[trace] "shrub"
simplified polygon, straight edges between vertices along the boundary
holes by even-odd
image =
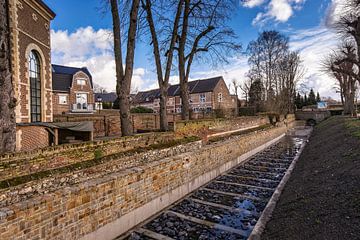
[[[152,109],[141,106],[140,106],[133,108],[129,111],[132,113],[153,113],[154,111]]]

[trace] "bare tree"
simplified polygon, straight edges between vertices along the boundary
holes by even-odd
[[[359,70],[356,65],[357,51],[356,47],[354,46],[352,42],[346,42],[331,54],[327,58],[323,63],[324,69],[325,71],[330,73],[338,82],[340,92],[344,106],[344,114],[348,114],[355,115],[355,110],[354,103],[356,91],[356,85],[358,73]]]
[[[299,82],[305,75],[305,70],[303,66],[298,52],[289,52],[284,55],[282,59],[277,66],[277,80],[278,91],[276,99],[276,104],[279,108],[278,111],[285,114],[293,112],[295,105],[294,101],[296,93],[296,87]]]
[[[119,9],[118,0],[110,0],[111,5],[111,9],[113,24],[114,46],[114,51],[116,67],[116,76],[117,80],[116,89],[119,101],[120,116],[121,124],[121,131],[123,136],[132,135],[132,126],[130,116],[130,98],[131,82],[133,71],[137,26],[139,3],[140,0],[124,1],[127,3],[131,3],[131,7],[129,13],[129,23],[127,35],[127,43],[125,63],[125,70],[123,66],[122,52],[121,29],[121,22],[119,13]]]
[[[275,31],[264,31],[259,36],[257,40],[250,42],[247,50],[249,55],[249,63],[251,68],[247,75],[251,83],[257,81],[261,81],[263,88],[263,97],[264,105],[267,111],[275,111],[284,114],[293,112],[295,105],[294,100],[296,87],[299,81],[304,75],[305,70],[304,69],[298,52],[291,52],[289,49],[288,38]],[[248,86],[244,86],[244,90],[250,90]]]
[[[182,17],[182,24],[179,33],[179,40],[176,48],[178,53],[178,68],[181,94],[182,104],[182,117],[185,121],[189,119],[189,95],[188,82],[192,65],[196,58],[210,59],[214,63],[215,61],[220,62],[227,62],[227,57],[233,52],[240,50],[240,45],[236,44],[235,39],[235,35],[232,29],[225,25],[235,6],[237,1],[229,0],[212,0],[206,1],[196,0],[184,0],[184,5]]]
[[[15,150],[16,144],[16,119],[15,112],[16,100],[14,97],[14,92],[12,82],[11,65],[10,61],[11,57],[10,42],[9,13],[9,9],[8,8],[9,4],[7,0],[0,0],[0,154],[7,152],[11,152]]]
[[[142,6],[146,13],[146,18],[148,27],[150,31],[153,48],[153,53],[155,61],[158,83],[160,90],[160,128],[163,132],[168,130],[167,114],[166,107],[168,93],[169,81],[171,71],[172,67],[174,51],[176,42],[180,19],[184,2],[184,0],[180,0],[177,5],[176,12],[174,19],[172,22],[172,30],[170,33],[170,38],[168,38],[169,46],[164,55],[166,56],[165,62],[166,62],[164,71],[163,68],[161,54],[161,49],[159,41],[159,32],[156,28],[155,23],[155,19],[153,13],[153,6],[154,0],[142,0]],[[161,24],[159,20],[157,24]]]
[[[278,65],[279,63],[287,53],[289,48],[288,43],[289,39],[276,31],[263,31],[259,36],[257,40],[250,42],[247,50],[249,55],[249,64],[250,64],[252,73],[255,74],[257,79],[261,79],[264,89],[265,97],[265,101],[270,100],[270,95],[271,97],[273,91],[276,95],[280,91],[277,79]]]

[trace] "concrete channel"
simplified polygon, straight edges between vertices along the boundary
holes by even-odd
[[[266,223],[269,219],[281,192],[292,171],[299,156],[311,132],[311,128],[297,127],[277,142],[258,153],[250,157],[245,161],[224,173],[186,196],[159,213],[125,234],[115,239],[120,240],[162,239],[166,240],[175,239],[229,239],[258,239]]]

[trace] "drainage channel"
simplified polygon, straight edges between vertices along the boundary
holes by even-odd
[[[285,174],[290,165],[299,152],[306,139],[305,137],[285,136],[281,140],[262,151],[254,155],[239,165],[231,169],[188,195],[168,208],[125,235],[118,237],[117,240],[124,239],[130,240],[167,239],[223,239],[232,240],[247,239],[255,226],[272,195]]]

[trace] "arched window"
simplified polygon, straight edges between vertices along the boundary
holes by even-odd
[[[41,120],[41,83],[40,64],[40,60],[36,51],[31,51],[29,57],[29,65],[30,87],[30,103],[31,107],[30,111],[31,115],[31,122],[40,122]]]

